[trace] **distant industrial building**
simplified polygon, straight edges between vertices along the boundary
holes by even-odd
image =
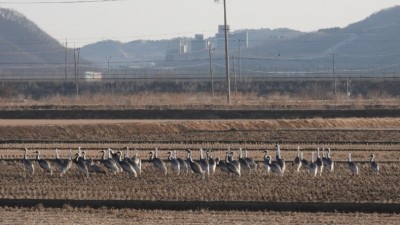
[[[189,41],[185,38],[178,39],[174,39],[170,41],[166,54],[166,59],[167,61],[187,59],[195,59],[204,56],[209,56],[207,51],[209,48],[215,48],[218,50],[225,50],[225,29],[224,25],[218,25],[218,33],[215,34],[215,37],[205,39],[203,34],[195,34],[194,38],[189,38]],[[227,28],[228,32],[228,41],[229,49],[235,50],[239,48],[239,43],[241,48],[248,48],[249,44],[248,39],[248,32],[246,31],[229,32],[230,27],[228,24]]]
[[[233,32],[235,33],[230,32],[230,27],[231,26],[227,25],[228,37],[228,45],[229,49],[237,49],[240,41],[240,46],[244,48],[248,48],[248,33],[247,31],[243,31]],[[218,33],[215,34],[215,35],[217,46],[215,47],[221,50],[225,48],[225,26],[223,25],[219,25],[218,28]]]
[[[101,81],[103,77],[102,73],[101,72],[87,71],[84,74],[84,80],[88,82]]]
[[[168,46],[166,53],[166,61],[171,61],[175,59],[176,59],[176,57],[187,52],[187,46],[185,46],[185,41],[181,39],[173,39],[169,41]]]
[[[185,39],[181,40],[180,41],[180,54],[185,54],[189,51],[188,50],[187,40]]]
[[[195,38],[191,41],[191,53],[195,54],[200,53],[202,54],[207,48],[206,47],[206,41],[204,39],[204,35],[202,34],[195,34]]]

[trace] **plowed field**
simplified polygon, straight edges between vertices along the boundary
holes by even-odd
[[[287,212],[283,213],[266,211],[255,212],[237,211],[232,212],[226,211],[212,211],[206,210],[194,211],[144,210],[122,209],[111,209],[73,208],[68,206],[56,209],[39,207],[31,208],[0,208],[0,223],[12,225],[29,224],[79,224],[83,225],[102,224],[113,224],[117,225],[136,224],[156,225],[161,224],[263,224],[349,224],[372,225],[381,224],[390,225],[398,224],[400,217],[398,214],[387,214],[345,213],[307,213]]]
[[[215,121],[201,120],[170,121],[96,120],[0,120],[0,169],[0,199],[51,200],[114,200],[161,201],[212,201],[320,203],[369,203],[400,204],[399,190],[400,178],[400,119],[394,118],[368,119],[350,119],[262,120],[219,120]],[[88,179],[80,177],[74,164],[67,175],[60,177],[56,173],[51,176],[43,172],[35,162],[36,171],[33,176],[24,174],[22,162],[23,154],[22,148],[26,147],[32,150],[40,150],[42,158],[52,160],[55,156],[55,148],[59,148],[61,157],[66,159],[71,148],[75,154],[79,145],[101,167],[99,160],[101,156],[99,151],[106,148],[121,149],[125,146],[139,149],[139,155],[143,160],[143,173],[137,178],[128,177],[127,173],[109,174],[99,174],[91,173]],[[243,173],[241,177],[229,175],[218,170],[213,176],[203,179],[194,173],[175,175],[170,172],[165,176],[155,169],[148,159],[148,151],[158,148],[160,158],[167,160],[167,151],[178,149],[178,157],[186,158],[185,149],[193,149],[193,159],[199,159],[198,148],[214,148],[213,157],[223,158],[229,146],[238,155],[238,149],[243,148],[258,162],[259,168],[252,174]],[[310,161],[312,152],[318,147],[332,148],[332,158],[336,161],[334,173],[325,171],[321,176],[311,177],[306,169],[296,173],[290,162],[296,157],[296,149],[299,144],[305,156]],[[270,150],[269,154],[275,157],[274,147],[276,143],[281,144],[283,158],[287,160],[287,169],[283,177],[276,174],[267,175],[262,164],[265,149]],[[197,213],[202,213],[209,216],[214,215],[224,224],[230,216],[245,215],[251,217],[254,223],[277,222],[273,213],[221,212],[202,211],[188,213],[193,220],[187,223],[196,223]],[[174,221],[184,217],[185,213],[170,212],[136,211],[123,211],[103,209],[85,209],[92,212],[92,221],[96,221],[96,213],[115,213],[125,218],[123,214],[147,216],[156,213],[161,220]],[[23,208],[18,210],[23,214],[43,214],[50,218],[59,211],[64,212],[72,217],[79,214],[75,208],[59,209],[49,209]],[[358,217],[367,218],[361,224],[377,224],[372,221],[382,222],[381,215],[371,214],[364,216],[348,214],[333,214],[332,220],[350,222],[346,218],[356,219]],[[318,220],[320,214],[313,215],[305,214],[310,220],[301,219],[302,214],[288,213],[286,219],[287,223],[300,221],[310,223]],[[371,173],[367,160],[373,151],[376,155],[382,169],[378,175]],[[347,168],[347,155],[350,151],[360,168],[360,174],[354,177]],[[385,224],[390,224],[398,215],[387,216]],[[157,225],[158,220],[135,220]],[[8,215],[13,208],[2,208],[3,215]],[[33,161],[36,154],[29,150],[28,157]],[[324,218],[330,218],[331,214],[322,214]],[[264,216],[265,220],[259,221],[258,216]],[[215,223],[209,220],[204,223]],[[124,220],[125,224],[132,221]]]

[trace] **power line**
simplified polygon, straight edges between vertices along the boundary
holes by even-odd
[[[108,2],[113,2],[130,1],[128,0],[75,0],[71,1],[27,1],[19,2],[11,1],[0,1],[0,4],[15,4],[13,5],[20,4],[70,4],[85,3],[89,3]]]

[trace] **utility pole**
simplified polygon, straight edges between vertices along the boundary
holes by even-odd
[[[76,74],[76,94],[79,95],[79,66],[80,52],[80,48],[77,48],[78,56],[77,54],[77,59]]]
[[[332,74],[334,81],[334,93],[335,95],[339,94],[337,92],[337,81],[335,73],[335,58],[336,54],[337,53],[333,52],[330,54],[332,57]]]
[[[68,43],[66,38],[65,47],[65,83],[67,80],[67,50],[68,46],[67,48]]]
[[[227,89],[227,103],[230,104],[231,104],[231,99],[230,94],[231,96],[230,89],[230,83],[229,64],[229,59],[228,40],[228,34],[227,19],[226,0],[223,0],[224,8],[224,21],[225,39],[225,51],[226,67],[226,71]]]
[[[210,73],[211,85],[212,93],[212,97],[214,97],[214,86],[213,77],[212,60],[212,51],[216,50],[214,48],[210,48],[213,46],[211,46],[211,42],[208,42],[209,59],[209,69]]]
[[[232,63],[233,69],[232,67],[234,74],[234,78],[235,94],[235,102],[237,102],[237,84],[236,73],[235,62],[235,58],[236,57],[232,56]]]
[[[239,75],[239,81],[241,81],[241,41],[244,41],[240,39],[238,41],[238,65],[239,63],[238,67],[239,73],[238,71]]]
[[[351,79],[350,81],[348,76],[346,82],[346,88],[347,94],[346,92],[348,99],[350,97],[351,93],[350,94],[350,89]]]
[[[75,79],[76,91],[76,95],[79,95],[79,68],[78,70],[79,66],[79,54],[80,48],[75,48],[74,46],[74,59]],[[78,54],[76,57],[76,52],[78,52]]]
[[[76,80],[77,78],[77,76],[76,69],[77,71],[76,66],[76,50],[75,45],[73,49],[74,64],[74,74],[75,84],[77,82]]]
[[[280,57],[280,53],[276,54],[275,55],[275,73],[277,79],[278,77],[278,58]]]
[[[110,66],[109,66],[111,58],[113,58],[111,56],[107,56],[106,58],[107,62],[107,67],[108,79],[110,79]]]

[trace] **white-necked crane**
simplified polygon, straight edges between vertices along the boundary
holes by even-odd
[[[216,170],[217,163],[215,159],[213,158],[211,153],[212,151],[211,149],[207,149],[206,152],[206,156],[209,163],[209,168],[211,176],[212,174],[213,176]]]
[[[239,148],[239,160],[238,158],[240,165],[241,171],[248,173],[252,172],[251,171],[250,165],[248,163],[243,156],[243,152],[242,148]]]
[[[351,153],[348,153],[348,162],[347,162],[349,170],[350,170],[353,175],[357,175],[359,174],[359,170],[358,165],[354,162],[352,161],[351,157]]]
[[[281,154],[281,152],[280,145],[278,144],[276,144],[276,149],[277,147],[276,154],[276,161],[281,168],[282,174],[285,172],[286,166],[285,160],[283,158]]]
[[[293,163],[294,167],[295,167],[296,172],[300,172],[299,171],[302,165],[300,152],[300,148],[298,145],[297,150],[297,155],[294,160]]]
[[[379,174],[380,169],[379,165],[375,160],[375,154],[373,153],[369,156],[371,157],[369,161],[370,167],[370,168],[374,173]]]
[[[256,171],[257,169],[257,164],[254,160],[253,158],[249,157],[248,156],[248,150],[245,150],[245,159],[248,163],[250,167],[251,171],[252,173],[252,171]]]
[[[320,155],[320,150],[318,146],[317,151],[317,158],[315,162],[315,163],[317,166],[317,168],[319,176],[321,176],[323,171],[324,165]]]
[[[165,162],[156,156],[155,152],[159,151],[158,150],[157,147],[154,153],[154,151],[149,152],[150,156],[150,162],[152,162],[155,167],[161,172],[165,175],[167,175],[167,168]]]
[[[281,167],[280,166],[277,162],[271,162],[271,158],[268,154],[265,159],[268,164],[268,166],[272,172],[280,174],[280,176],[283,176],[284,174]]]
[[[202,176],[203,180],[205,177],[205,172],[202,168],[200,164],[194,161],[193,162],[192,155],[192,151],[189,149],[187,149],[187,158],[189,162],[191,168],[193,172],[198,174]]]
[[[168,160],[171,166],[171,168],[172,172],[178,174],[176,175],[180,175],[180,170],[181,170],[179,161],[174,157],[172,151],[170,151],[166,154],[168,154]]]
[[[309,163],[309,169],[310,175],[315,177],[316,175],[317,177],[318,170],[318,166],[314,160],[314,152],[312,152],[312,157],[310,158],[312,158],[310,162]]]
[[[100,162],[108,169],[112,170],[112,171],[115,175],[118,171],[119,173],[119,169],[114,160],[110,158],[106,158],[106,152],[108,151],[104,150],[99,151],[103,153],[102,158]]]
[[[37,154],[36,158],[38,162],[40,167],[45,171],[49,172],[51,176],[53,174],[50,162],[46,160],[42,159],[40,159],[40,152],[38,149],[36,152]]]
[[[33,175],[35,170],[34,171],[34,166],[32,162],[32,161],[29,160],[27,155],[28,149],[26,148],[24,148],[25,153],[24,155],[23,162],[24,166],[24,170],[27,171]]]

